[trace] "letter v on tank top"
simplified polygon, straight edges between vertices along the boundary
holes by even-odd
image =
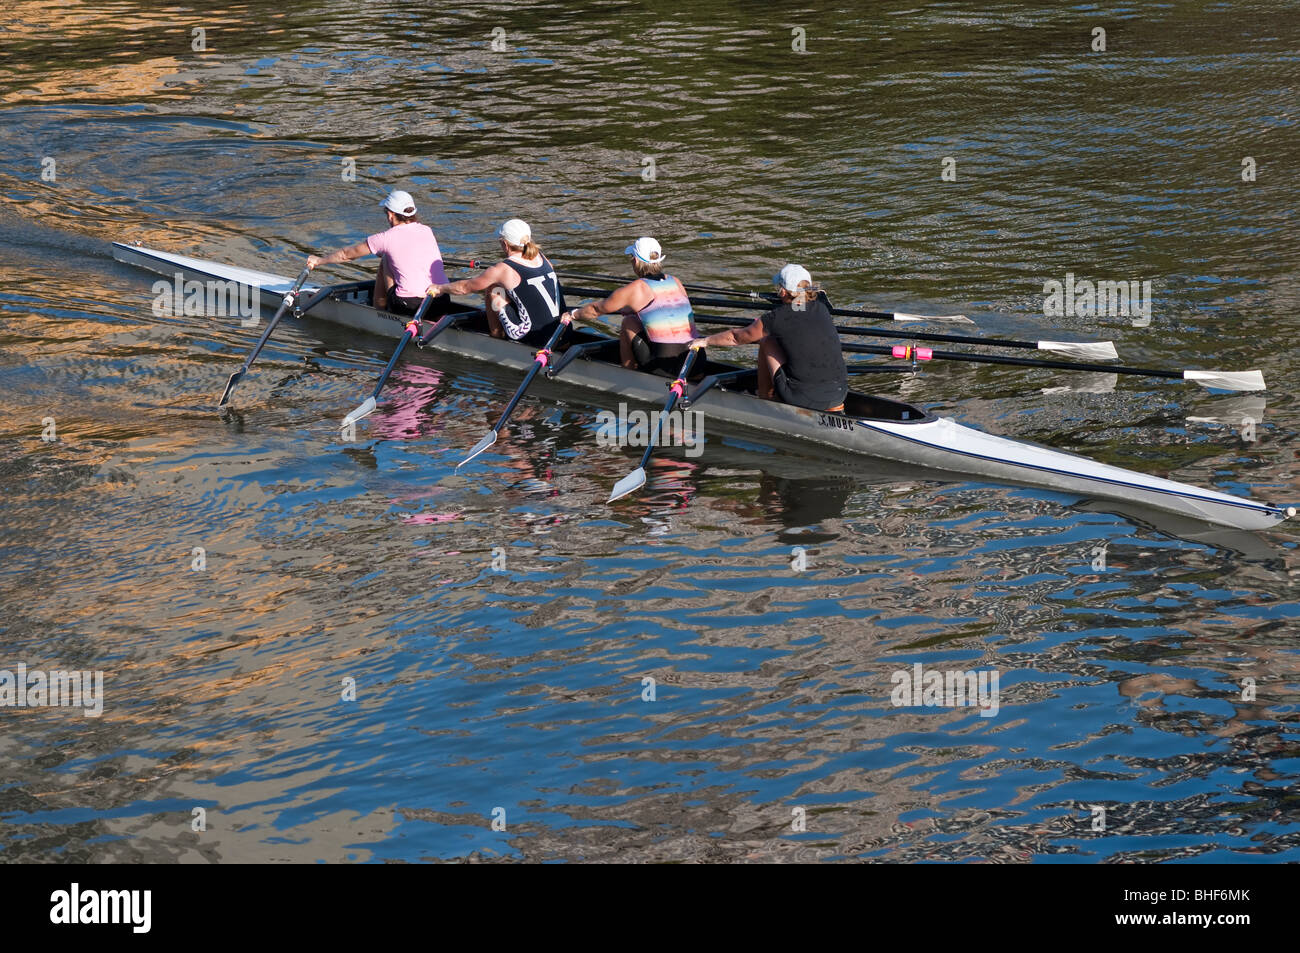
[[[649,341],[664,344],[686,344],[696,336],[693,314],[689,299],[671,275],[660,278],[641,278],[654,296],[651,301],[638,315]]]
[[[544,344],[558,322],[560,314],[565,310],[565,304],[556,273],[549,261],[544,256],[538,266],[528,266],[509,259],[504,261],[520,278],[519,284],[513,289],[507,289],[507,296],[517,311],[514,320],[518,322],[514,327],[507,326],[505,330],[512,339],[525,339],[532,343],[539,339]]]

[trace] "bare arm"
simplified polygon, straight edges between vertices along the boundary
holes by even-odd
[[[575,320],[591,320],[601,315],[625,312],[638,312],[649,302],[645,299],[648,291],[643,282],[637,280],[621,287],[604,299],[581,306],[570,313]]]
[[[370,255],[371,251],[367,242],[363,240],[356,244],[323,256],[309,255],[306,263],[309,270],[321,265],[325,265],[341,263]]]
[[[502,262],[487,269],[475,277],[441,285],[430,285],[425,294],[436,296],[443,293],[455,295],[464,295],[485,290],[495,285],[505,285],[505,280],[512,271],[506,263]]]
[[[696,338],[690,344],[691,348],[708,347],[726,347],[759,343],[766,335],[763,325],[763,318],[759,317],[747,327],[740,329],[731,329],[713,334],[703,338]]]

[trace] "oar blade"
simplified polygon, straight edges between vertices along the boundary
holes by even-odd
[[[1075,359],[1097,361],[1113,361],[1118,360],[1118,354],[1112,342],[1066,342],[1038,341],[1038,349],[1065,355]]]
[[[374,411],[377,407],[377,401],[372,395],[343,419],[343,427],[347,427],[366,417]]]
[[[457,469],[464,466],[480,454],[495,444],[498,434],[498,430],[494,429],[487,432],[483,438],[479,440],[464,459],[457,465]]]
[[[643,467],[639,467],[615,484],[607,503],[611,503],[638,490],[645,484],[646,474]]]
[[[1261,371],[1255,370],[1236,372],[1185,370],[1183,374],[1184,379],[1195,382],[1204,387],[1235,391],[1249,391],[1266,390],[1266,385]]]
[[[243,377],[245,372],[242,368],[231,375],[219,401],[218,407],[225,407],[229,401],[232,391],[237,382]]]
[[[974,325],[976,323],[962,314],[932,316],[918,315],[909,313],[896,312],[892,315],[894,321],[905,322],[930,322]]]

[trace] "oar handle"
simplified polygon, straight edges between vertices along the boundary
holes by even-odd
[[[285,294],[282,303],[285,307],[290,306],[296,299],[301,287],[305,282],[310,274],[311,269],[305,267],[299,274],[295,280],[290,290]]]

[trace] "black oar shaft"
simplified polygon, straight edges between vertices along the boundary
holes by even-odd
[[[864,328],[836,325],[837,332],[844,335],[916,340],[1038,350],[1038,343],[1007,339],[978,337],[926,332],[918,332],[884,329]],[[696,323],[715,324],[737,327],[747,327],[751,322],[743,319],[696,315]],[[692,304],[708,304],[708,302],[693,300]]]
[[[670,384],[670,392],[663,409],[656,422],[640,464],[640,468],[644,469],[650,458],[658,442],[658,438],[663,426],[664,420],[671,411],[678,400],[683,395],[686,382],[698,353],[698,349],[692,348],[688,352],[678,377]]]
[[[289,292],[285,294],[278,309],[264,331],[254,348],[247,357],[243,365],[242,370],[246,371],[256,358],[268,340],[275,327],[287,309],[296,299],[300,288],[310,273],[308,269],[304,269],[298,276]]]
[[[496,425],[493,429],[497,431],[501,430],[537,375],[549,362],[551,352],[567,329],[571,319],[562,319],[553,332],[549,340],[542,350],[538,352],[525,378],[508,403]]]
[[[684,287],[688,293],[723,294],[739,300],[724,300],[700,298],[693,299],[693,304],[709,307],[764,310],[769,310],[780,304],[779,296],[771,293],[746,292],[710,286],[684,283]],[[895,312],[888,312],[830,307],[830,313],[835,316],[864,318],[870,320],[895,320]],[[556,271],[557,276],[583,281],[592,281],[625,284],[634,279],[630,276],[618,276],[561,271]],[[608,291],[572,287],[565,289],[567,293],[596,298],[607,297]],[[486,263],[473,260],[447,258],[444,262],[455,267],[478,268],[487,267]]]
[[[261,335],[256,345],[248,355],[238,371],[231,375],[224,390],[218,406],[224,406],[228,401],[235,384],[245,375],[263,348],[278,323],[289,306],[296,301],[300,289],[310,273],[310,269],[304,268],[283,298],[279,307]]]
[[[1130,367],[1115,365],[1021,358],[934,350],[928,353],[934,359],[1066,370],[1107,372],[1175,379],[1183,379],[1183,372],[1158,369]],[[842,351],[857,353],[865,353],[895,356],[894,349],[889,347],[841,342]]]
[[[751,292],[742,292],[729,289],[702,285],[686,284],[684,286],[688,292],[699,292],[728,295],[753,299],[759,306],[770,307],[775,301],[775,296],[766,296]],[[619,276],[561,271],[556,270],[557,276],[583,281],[592,281],[625,284],[635,279],[635,275]],[[444,258],[444,263],[452,266],[476,269],[488,267],[488,263],[472,259]],[[595,292],[601,296],[605,296],[605,292]]]
[[[422,319],[433,299],[426,295],[415,314],[408,323],[400,341],[382,373],[372,395],[376,400],[406,346],[419,330]]]

